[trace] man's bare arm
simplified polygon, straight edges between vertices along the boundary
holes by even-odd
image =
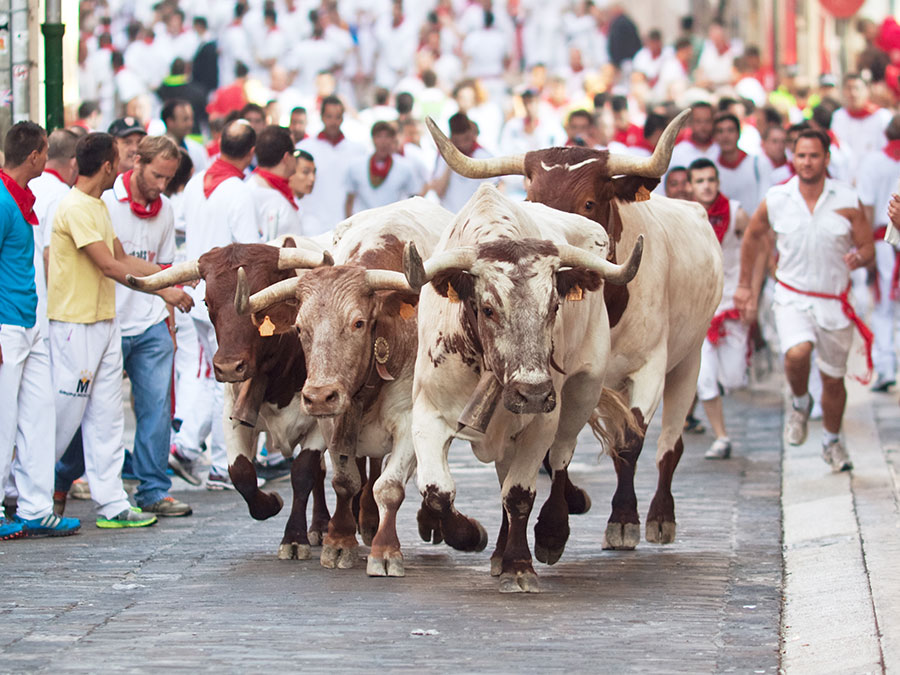
[[[856,250],[849,253],[844,258],[847,265],[852,270],[862,267],[867,267],[874,263],[874,242],[872,226],[866,216],[863,205],[859,204],[857,209],[845,209],[838,211],[850,220],[851,226],[851,237]]]

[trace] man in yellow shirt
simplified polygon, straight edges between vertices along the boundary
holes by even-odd
[[[60,203],[54,219],[49,254],[48,305],[52,372],[56,409],[56,455],[60,457],[81,425],[86,475],[98,513],[97,526],[104,528],[142,527],[155,524],[157,516],[142,512],[128,502],[120,474],[124,456],[122,441],[124,422],[121,383],[123,363],[120,332],[115,317],[115,282],[125,283],[125,274],[146,275],[159,270],[157,265],[126,254],[114,233],[107,207],[101,199],[102,193],[113,185],[117,175],[118,155],[115,140],[110,134],[94,133],[81,138],[75,148],[79,175],[74,187]]]

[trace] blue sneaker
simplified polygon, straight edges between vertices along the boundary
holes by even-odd
[[[24,534],[23,528],[21,523],[4,517],[0,517],[0,541],[4,541],[22,538]]]
[[[64,518],[52,513],[42,518],[30,519],[30,520],[19,518],[14,519],[22,526],[23,536],[31,538],[48,536],[53,537],[68,536],[76,534],[80,528],[80,521],[76,518]]]

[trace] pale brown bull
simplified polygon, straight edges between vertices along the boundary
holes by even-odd
[[[690,112],[686,110],[667,127],[650,159],[611,154],[607,151],[573,147],[544,149],[515,156],[476,160],[461,155],[430,119],[426,122],[447,163],[459,174],[476,179],[517,173],[526,177],[528,200],[587,217],[603,225],[610,237],[610,260],[620,259],[619,249],[629,250],[642,234],[646,243],[642,268],[629,287],[606,285],[604,291],[611,329],[612,356],[605,384],[627,396],[631,408],[645,430],[659,403],[663,402],[663,417],[656,458],[659,482],[647,515],[646,537],[649,542],[668,543],[674,541],[676,524],[671,479],[683,451],[681,431],[695,393],[701,345],[723,289],[721,252],[703,208],[696,204],[649,195],[667,168],[676,136]],[[643,434],[629,433],[614,459],[618,482],[604,539],[604,548],[633,549],[640,540],[640,523],[633,483],[635,466],[643,445]],[[554,488],[564,479],[554,470]]]

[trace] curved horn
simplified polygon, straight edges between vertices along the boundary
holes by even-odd
[[[370,269],[365,272],[366,283],[372,291],[381,291],[390,290],[417,293],[420,288],[411,287],[403,273],[393,271],[377,269]]]
[[[677,135],[685,124],[691,113],[691,109],[687,109],[674,118],[667,126],[663,132],[651,157],[643,158],[610,153],[607,164],[609,176],[622,175],[628,175],[655,178],[663,176],[667,171]]]
[[[475,262],[477,257],[477,253],[474,247],[459,247],[450,250],[428,259],[424,264],[424,277],[427,282],[434,278],[434,276],[443,271],[450,269],[461,269],[469,271]]]
[[[413,241],[407,241],[404,248],[403,257],[403,272],[410,287],[416,291],[420,290],[428,281],[425,277],[425,270],[423,261]]]
[[[197,280],[201,278],[198,261],[194,260],[172,265],[173,266],[149,276],[141,277],[126,274],[126,282],[133,288],[144,291],[155,291],[181,283]]]
[[[608,261],[580,248],[565,244],[558,246],[561,262],[561,266],[572,267],[582,267],[599,272],[606,282],[618,285],[624,285],[631,281],[638,271],[642,257],[643,245],[643,235],[639,235],[627,262],[620,265]]]
[[[289,248],[279,248],[278,270],[283,270],[303,268],[312,268],[320,266],[330,266],[334,264],[333,258],[329,252],[325,251],[318,253],[299,248]]]
[[[256,313],[261,311],[277,303],[296,298],[296,289],[300,279],[299,277],[293,277],[278,282],[250,296],[246,305],[244,312],[238,312],[239,314]]]
[[[441,154],[449,166],[457,173],[465,177],[481,179],[507,175],[525,175],[525,154],[485,159],[475,159],[468,157],[458,150],[454,144],[441,132],[437,125],[431,118],[427,116],[426,124]]]
[[[247,309],[249,305],[249,286],[244,268],[242,266],[237,269],[237,279],[234,302],[235,311],[239,315],[243,315],[247,313]]]

